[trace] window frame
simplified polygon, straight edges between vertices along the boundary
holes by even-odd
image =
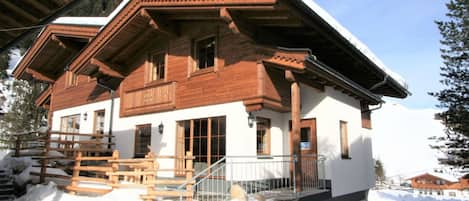
[[[195,75],[202,74],[215,71],[217,67],[217,63],[218,59],[217,60],[218,54],[218,39],[217,34],[210,34],[203,37],[200,37],[192,41],[192,63],[190,75]],[[207,67],[201,69],[199,66],[198,49],[198,43],[209,38],[213,38],[215,43],[214,47],[214,51],[213,66]]]
[[[145,70],[145,84],[157,83],[164,82],[167,80],[167,71],[168,55],[167,51],[163,50],[158,50],[156,51],[150,52],[148,55],[147,64]],[[164,77],[160,78],[153,79],[154,67],[155,62],[154,61],[154,56],[156,56],[157,55],[163,55],[163,59],[164,65],[163,67],[164,71],[163,76]],[[158,77],[158,76],[159,75],[155,76]]]
[[[73,115],[62,116],[61,119],[60,131],[62,132],[69,133],[68,131],[69,129],[68,124],[68,119],[72,118],[78,120],[72,123],[73,127],[78,124],[77,132],[75,133],[79,133],[81,125],[80,123],[81,121],[81,114],[71,114]],[[65,123],[64,125],[64,120],[67,120]],[[74,127],[73,129],[75,129]]]
[[[350,154],[350,149],[348,131],[348,122],[346,121],[340,120],[339,123],[340,142],[341,158],[344,159],[351,159]]]
[[[140,147],[137,148],[137,141],[140,140],[139,131],[140,129],[148,126],[149,128],[149,145],[151,146],[152,128],[152,124],[150,123],[146,124],[142,124],[138,125],[135,126],[134,145],[134,158],[144,158],[147,153],[148,152],[138,153],[136,152],[142,150],[136,150],[142,148]],[[146,147],[145,148],[146,150]]]
[[[74,87],[78,85],[78,74],[75,73],[69,70],[67,72],[66,70],[65,88],[67,88]]]
[[[271,121],[269,118],[261,117],[256,117],[256,154],[259,156],[263,156],[270,155],[271,153]],[[263,137],[259,138],[258,132],[259,130],[259,122],[263,122],[262,121],[266,122],[267,126],[265,128],[265,134]],[[260,139],[262,139],[264,143],[262,143],[266,145],[266,148],[263,147],[263,151],[259,152],[258,141]]]
[[[95,110],[94,112],[93,129],[93,133],[98,134],[104,134],[105,124],[105,118],[106,114],[105,109],[100,109],[102,110]],[[97,127],[98,113],[99,113],[102,112],[104,113],[103,120],[103,122],[102,133],[95,132],[97,131]]]

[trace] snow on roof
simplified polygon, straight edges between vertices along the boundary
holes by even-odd
[[[98,26],[102,26],[108,23],[108,18],[106,17],[60,17],[58,18],[51,23],[54,24],[58,24],[77,25],[81,25]]]
[[[127,4],[130,0],[122,0],[122,2],[111,12],[109,16],[105,17],[62,17],[58,18],[51,23],[53,24],[58,24],[79,25],[83,25],[102,26],[107,25]]]
[[[403,87],[408,90],[408,85],[403,77],[389,69],[369,48],[351,33],[336,20],[331,15],[312,0],[301,0],[327,23],[337,31],[341,35],[346,39],[357,49],[364,55],[374,63],[387,74],[396,81]]]

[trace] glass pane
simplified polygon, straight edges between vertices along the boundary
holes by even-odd
[[[310,149],[311,147],[311,140],[310,136],[311,130],[309,127],[304,127],[306,128],[301,128],[300,135],[301,133],[301,140],[300,145],[301,149]]]
[[[208,119],[201,119],[200,122],[201,129],[200,136],[205,137],[208,135]]]
[[[200,136],[200,120],[193,120],[194,124],[194,137],[196,137]]]

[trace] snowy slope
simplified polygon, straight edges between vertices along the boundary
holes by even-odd
[[[428,146],[433,142],[427,139],[429,136],[440,136],[444,134],[443,125],[438,121],[433,119],[438,110],[432,109],[411,109],[396,103],[388,102],[380,109],[372,112],[373,128],[373,154],[375,158],[379,159],[383,162],[387,177],[391,176],[400,175],[405,177],[412,176],[419,172],[431,171],[435,168],[439,167],[437,159],[438,153]]]

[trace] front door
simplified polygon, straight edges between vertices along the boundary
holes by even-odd
[[[317,146],[316,123],[316,119],[302,119],[300,123],[300,145],[294,145],[292,140],[292,136],[290,136],[290,145],[292,146],[290,150],[292,151],[293,146],[300,146],[301,151],[302,183],[303,188],[313,187],[313,186],[317,180]],[[290,124],[290,132],[291,130],[291,122]]]

